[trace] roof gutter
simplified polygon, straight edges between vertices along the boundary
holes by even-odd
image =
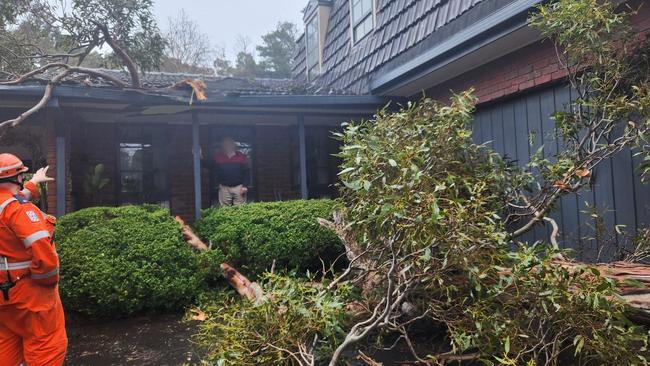
[[[243,95],[239,96],[220,96],[210,97],[205,101],[194,101],[193,105],[198,108],[217,106],[240,107],[244,108],[251,107],[265,107],[271,109],[276,108],[299,107],[303,108],[318,107],[331,108],[335,107],[351,109],[366,107],[377,109],[385,106],[391,100],[387,97],[375,95]],[[71,101],[77,102],[81,101],[115,103],[138,104],[145,106],[160,105],[189,105],[190,101],[188,97],[183,95],[158,93],[154,91],[127,89],[99,88],[80,86],[58,85],[54,91],[52,96],[58,98],[62,105]],[[0,85],[0,95],[23,98],[40,98],[45,90],[43,85],[28,85],[14,86]]]
[[[532,7],[546,0],[516,0],[459,32],[441,43],[437,44],[419,56],[387,72],[383,73],[377,78],[371,81],[370,86],[373,94],[387,95],[392,91],[398,89],[459,59],[475,51],[480,48],[522,28],[526,27],[529,12]]]

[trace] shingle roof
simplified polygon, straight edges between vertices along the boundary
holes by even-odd
[[[442,27],[450,23],[479,3],[486,0],[377,0],[377,23],[373,32],[353,46],[350,37],[350,15],[349,0],[333,0],[324,49],[323,65],[321,75],[315,82],[325,89],[342,90],[357,94],[369,93],[369,77],[384,65],[396,58],[429,37]],[[295,59],[294,69],[295,81],[306,82],[305,51],[304,36],[298,40],[298,48]]]
[[[293,79],[250,78],[178,73],[156,72],[148,72],[141,75],[142,88],[158,94],[179,94],[170,88],[177,83],[187,79],[200,80],[205,83],[205,93],[208,98],[213,97],[241,95],[324,95],[350,95],[350,93],[341,92],[337,93],[329,89],[323,89],[316,85],[304,83]],[[67,85],[77,85],[98,88],[115,88],[113,84],[96,77],[89,77],[83,74],[74,74],[61,81]],[[124,70],[97,69],[102,73],[106,74],[130,84],[131,80],[130,75]],[[48,78],[39,78],[32,80],[28,80],[23,84],[42,84],[47,82]],[[52,76],[54,71],[46,73],[46,76]]]
[[[151,89],[161,89],[168,88],[180,81],[187,79],[202,80],[206,85],[206,94],[216,96],[231,95],[235,94],[244,95],[284,95],[307,94],[318,94],[319,90],[314,87],[303,84],[290,79],[256,78],[249,78],[178,73],[154,72],[148,72],[141,76],[143,87]],[[102,70],[102,72],[110,74],[126,82],[130,82],[130,75],[124,71],[116,70]]]

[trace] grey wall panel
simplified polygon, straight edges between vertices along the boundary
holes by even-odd
[[[637,227],[642,226],[650,226],[650,183],[643,183],[640,178],[638,174],[635,174],[634,187],[635,185],[635,201],[636,219]],[[641,157],[635,156],[633,161],[635,167],[638,166],[641,161]]]
[[[601,260],[611,260],[617,252],[617,248],[630,246],[629,237],[633,236],[637,228],[650,226],[650,185],[642,183],[635,168],[641,158],[635,156],[628,150],[601,164],[593,174],[592,185],[576,194],[568,195],[562,198],[550,216],[556,220],[561,230],[561,247],[574,249],[578,257],[585,260],[594,261],[602,254]],[[473,128],[475,141],[480,142],[493,141],[492,145],[495,150],[522,165],[526,165],[530,160],[532,155],[543,145],[544,156],[551,157],[563,148],[563,142],[557,137],[554,121],[551,117],[552,113],[559,110],[566,110],[575,93],[565,86],[559,86],[524,95],[501,103],[477,109]],[[550,230],[549,226],[539,225],[521,239],[532,243],[537,240],[548,241]],[[628,234],[618,235],[613,228],[617,225],[623,225]],[[594,219],[594,213],[598,214],[599,220]],[[534,169],[532,174],[539,175]]]
[[[529,163],[530,159],[530,150],[529,135],[526,102],[524,99],[520,99],[514,102],[514,123],[515,129],[516,155],[518,163],[523,166]]]
[[[525,98],[527,107],[527,119],[529,136],[529,149],[531,158],[543,147],[543,138],[542,121],[541,108],[540,95],[536,94],[537,95],[530,95]],[[535,241],[540,240],[547,240],[546,230],[542,227],[538,225],[533,230]],[[532,173],[536,176],[539,176],[539,172],[535,168]]]
[[[552,118],[552,114],[556,111],[555,96],[555,89],[548,89],[540,93],[540,111],[543,148],[544,157],[548,158],[552,161],[555,161],[554,157],[558,151],[558,139],[556,138],[557,134],[555,128],[555,122]],[[562,210],[562,202],[560,199],[556,205],[556,209],[549,213],[548,216],[555,220],[560,226],[562,222],[561,214]],[[546,229],[544,237],[547,241],[551,233],[551,228],[549,224],[545,224]],[[565,232],[564,227],[561,227],[561,231],[558,240],[562,242],[565,240],[561,235]]]
[[[494,149],[501,154],[505,154],[505,144],[503,132],[503,108],[499,107],[493,108],[490,114],[491,121],[492,143],[493,150]]]
[[[514,112],[514,102],[504,104],[502,108],[503,133],[504,151],[504,155],[507,159],[512,160],[517,160],[517,147],[516,128]]]
[[[634,178],[635,174],[632,159],[632,155],[631,151],[625,151],[616,155],[612,159],[612,170],[614,195],[614,199],[616,207],[616,221],[618,225],[623,225],[628,232],[636,232],[635,196],[634,198]],[[618,235],[618,240],[619,244],[630,249],[625,237]]]
[[[567,247],[575,249],[579,245],[581,236],[580,231],[577,195],[572,194],[562,197],[561,201],[562,233],[562,247]],[[570,112],[571,93],[569,87],[555,89],[555,110],[560,111]],[[557,139],[558,147],[560,151],[564,149],[564,141],[561,139]]]

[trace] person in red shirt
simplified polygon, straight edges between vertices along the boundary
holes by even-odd
[[[58,291],[59,271],[59,262],[53,241],[54,227],[52,220],[28,200],[27,196],[34,199],[38,195],[37,182],[52,179],[46,177],[46,170],[40,170],[32,181],[24,184],[24,173],[28,170],[16,156],[9,154],[0,154],[0,365],[15,366],[25,364],[31,366],[58,366],[63,364],[65,358],[67,343],[64,314]]]
[[[231,206],[246,204],[248,188],[250,181],[250,169],[249,162],[245,154],[237,150],[235,142],[232,137],[228,136],[223,138],[221,151],[214,155],[213,160],[213,164],[216,170],[216,174],[219,184],[219,202],[221,206]]]

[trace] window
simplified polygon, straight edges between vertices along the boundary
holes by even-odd
[[[373,0],[351,0],[351,6],[352,32],[353,42],[356,43],[362,39],[373,30],[374,26],[373,4]]]
[[[119,173],[120,177],[120,185],[119,204],[159,203],[169,208],[167,164],[166,145],[166,129],[162,126],[157,127],[147,126],[145,127],[126,127],[120,129],[119,151],[120,159]]]
[[[340,151],[340,142],[332,137],[332,127],[318,126],[308,126],[305,130],[305,136],[307,171],[307,185],[309,193],[309,198],[331,198],[336,197],[338,192],[335,185],[338,181],[338,168],[341,162],[339,158],[334,155]],[[292,182],[293,190],[299,192],[300,188],[300,168],[298,131],[291,136],[292,151],[296,152],[292,156]]]
[[[318,16],[314,16],[307,24],[306,31],[306,43],[307,59],[308,79],[311,80],[315,79],[320,73],[320,57],[319,34]]]

